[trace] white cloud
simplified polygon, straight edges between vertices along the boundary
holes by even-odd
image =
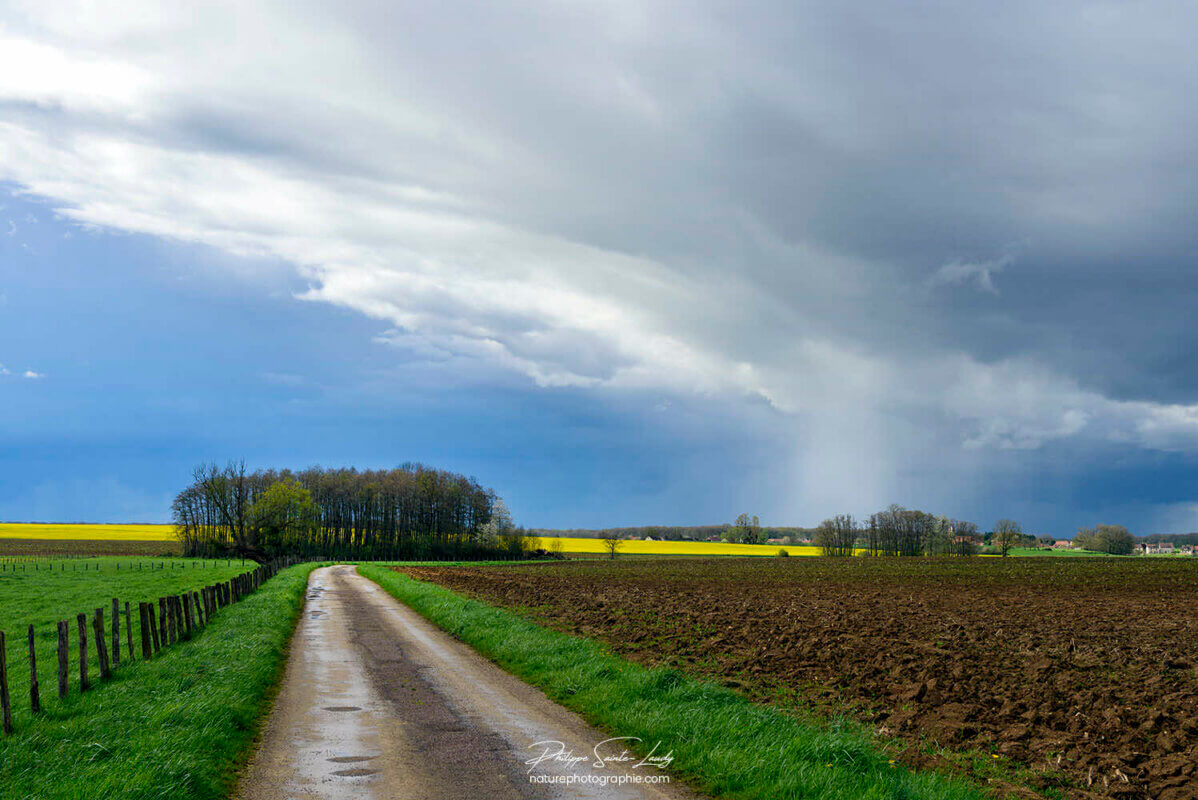
[[[0,27],[0,96],[9,101],[24,101],[40,106],[59,107],[82,112],[108,112],[141,113],[147,101],[152,81],[148,74],[120,60],[76,54],[42,42],[6,35]]]
[[[45,377],[45,373],[41,373],[31,370],[27,370],[23,373],[23,377],[27,379],[40,379]]]
[[[1013,257],[1005,256],[996,260],[972,263],[955,261],[944,264],[935,272],[930,281],[932,286],[974,284],[978,290],[995,295],[999,293],[994,283],[994,276],[1013,262]]]

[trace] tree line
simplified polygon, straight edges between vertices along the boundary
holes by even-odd
[[[605,539],[614,538],[619,540],[652,538],[656,540],[681,541],[706,541],[713,538],[722,541],[727,541],[765,544],[770,539],[786,539],[793,544],[809,539],[814,535],[815,529],[792,526],[765,526],[751,523],[752,515],[741,515],[736,522],[720,524],[685,526],[648,525],[595,529],[530,529],[528,534],[543,537],[571,537]],[[749,518],[741,524],[743,517]],[[746,541],[746,537],[750,537],[753,541]]]
[[[826,556],[848,556],[861,549],[874,556],[975,555],[985,540],[975,523],[954,519],[896,505],[892,505],[886,509],[871,515],[865,522],[859,522],[851,515],[843,514],[824,520],[816,529],[814,542]],[[1001,520],[995,530],[996,543],[1005,555],[1023,536],[1018,524],[1010,520]]]
[[[219,468],[213,463],[195,468],[192,483],[177,494],[172,506],[172,519],[186,555],[208,557],[234,554],[263,562],[280,555],[362,560],[523,558],[529,556],[529,537],[514,524],[504,502],[475,479],[418,464],[405,464],[395,469],[373,470],[308,468],[300,471],[266,469],[248,472],[242,461]]]
[[[826,556],[849,556],[859,548],[874,556],[975,555],[984,547],[1001,556],[1007,556],[1012,548],[1023,546],[1051,547],[1055,542],[1054,537],[1025,534],[1018,522],[1006,518],[998,520],[991,531],[981,532],[975,523],[893,505],[871,516],[861,524],[850,515],[838,515],[823,521],[816,530],[814,540]],[[1072,541],[1072,545],[1089,551],[1120,555],[1132,554],[1136,540],[1123,525],[1103,525],[1078,530]]]

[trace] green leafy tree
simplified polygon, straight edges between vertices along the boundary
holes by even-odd
[[[1095,550],[1095,542],[1096,528],[1082,528],[1077,531],[1072,540],[1072,546],[1086,550]]]
[[[758,544],[764,544],[766,540],[765,533],[761,528],[758,516],[742,513],[736,518],[735,523],[725,531],[723,537],[727,541],[735,543]]]
[[[317,513],[317,508],[312,499],[310,492],[292,478],[276,482],[266,489],[250,507],[248,515],[252,532],[252,544],[265,553],[283,551],[306,534],[313,526]]]
[[[943,515],[935,516],[928,528],[925,550],[927,555],[934,556],[949,554],[952,550],[952,540],[955,534],[953,520]]]
[[[1123,525],[1097,525],[1092,544],[1093,549],[1113,555],[1127,555],[1132,553],[1135,545],[1134,537]]]

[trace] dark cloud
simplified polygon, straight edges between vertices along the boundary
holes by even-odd
[[[856,496],[845,487],[869,459],[869,503],[929,481],[927,470],[979,483],[986,466],[977,449],[1039,450],[1071,441],[1141,450],[1188,450],[1198,441],[1198,372],[1186,346],[1195,339],[1194,120],[1198,59],[1187,36],[1198,15],[1181,5],[1110,3],[876,3],[348,4],[262,4],[251,14],[102,24],[17,3],[8,34],[53,50],[43,60],[58,70],[33,87],[0,82],[8,127],[0,127],[3,176],[63,204],[84,221],[278,257],[295,264],[314,289],[305,296],[351,308],[382,321],[407,351],[480,360],[527,375],[538,385],[767,398],[779,412],[781,436],[794,436],[807,499],[823,507]],[[71,88],[89,58],[133,78],[96,100]],[[895,467],[913,447],[920,465],[906,477]],[[814,463],[836,463],[828,478],[812,479]]]

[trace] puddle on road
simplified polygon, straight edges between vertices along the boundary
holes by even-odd
[[[373,760],[379,756],[343,756],[341,757],[333,757],[326,759],[330,762],[337,763],[353,763]]]
[[[323,710],[337,712],[343,712],[360,711],[362,707],[356,706],[332,706],[328,707],[323,707]]]
[[[376,774],[380,771],[378,770],[359,768],[353,768],[349,769],[335,771],[331,773],[332,775],[346,777],[356,777]]]

